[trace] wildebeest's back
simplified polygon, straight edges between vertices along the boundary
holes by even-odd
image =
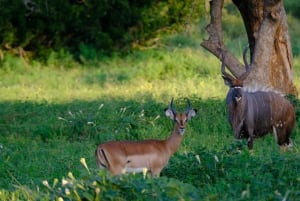
[[[295,124],[295,112],[294,107],[290,102],[290,101],[283,96],[279,96],[281,95],[275,93],[271,93],[273,102],[271,102],[272,114],[272,125],[278,128],[280,128],[284,127],[289,130],[292,130]]]
[[[272,105],[273,99],[272,94],[269,93],[271,92],[258,91],[256,92],[248,92],[246,93],[247,101],[247,109],[246,124],[249,130],[249,128],[253,128],[255,130],[253,131],[255,136],[261,136],[267,133],[272,131],[271,118],[272,120]]]

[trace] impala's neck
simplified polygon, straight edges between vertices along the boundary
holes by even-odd
[[[184,131],[183,132],[178,124],[177,123],[173,131],[170,136],[166,141],[166,142],[168,149],[170,155],[172,155],[179,147],[183,137]]]

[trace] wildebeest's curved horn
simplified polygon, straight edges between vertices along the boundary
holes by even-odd
[[[246,70],[247,71],[243,73],[239,78],[239,80],[245,80],[248,75],[250,72],[250,65],[248,64],[246,56],[247,56],[247,51],[249,47],[248,45],[244,50],[243,53],[243,59],[245,66]]]
[[[248,46],[244,49],[243,54],[243,58],[246,70],[246,71],[250,71],[250,67],[247,61],[247,56],[246,58],[247,54],[246,56],[249,46]]]
[[[221,67],[221,71],[224,77],[225,77],[231,80],[235,80],[235,78],[226,72],[225,68],[225,64],[224,60],[225,62],[225,57],[223,52],[221,53],[222,55],[222,60],[221,58],[222,62]]]

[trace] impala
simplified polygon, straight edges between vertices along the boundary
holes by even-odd
[[[159,140],[153,139],[141,141],[114,141],[108,142],[98,145],[98,146],[95,152],[96,161],[99,168],[107,168],[112,175],[119,175],[123,173],[130,172],[141,172],[146,169],[153,177],[157,177],[165,166],[166,166],[170,158],[179,147],[183,137],[185,131],[186,125],[189,120],[196,115],[197,110],[192,108],[189,100],[187,98],[187,110],[183,113],[177,113],[173,106],[173,99],[172,99],[168,109],[165,110],[165,115],[175,122],[175,127],[168,139],[163,140]]]

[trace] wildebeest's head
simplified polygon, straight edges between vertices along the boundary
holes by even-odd
[[[222,63],[221,68],[222,76],[224,80],[224,83],[230,88],[228,93],[227,96],[227,104],[233,104],[236,106],[242,100],[243,96],[243,81],[245,80],[249,73],[250,68],[247,62],[246,58],[247,48],[244,50],[243,57],[246,69],[246,70],[247,71],[237,78],[230,74],[225,71],[225,58],[223,53],[222,56]]]
[[[247,76],[248,76],[250,68],[247,62],[246,57],[247,48],[244,50],[243,57],[246,69],[246,71],[242,75],[237,78],[230,74],[225,71],[225,58],[223,53],[222,56],[222,63],[221,68],[222,76],[226,85],[229,86],[229,90],[227,95],[226,100],[228,111],[228,117],[235,134],[235,138],[240,138],[242,133],[242,129],[246,106],[245,108],[246,103],[247,105],[246,100],[245,93],[243,89],[243,83]]]

